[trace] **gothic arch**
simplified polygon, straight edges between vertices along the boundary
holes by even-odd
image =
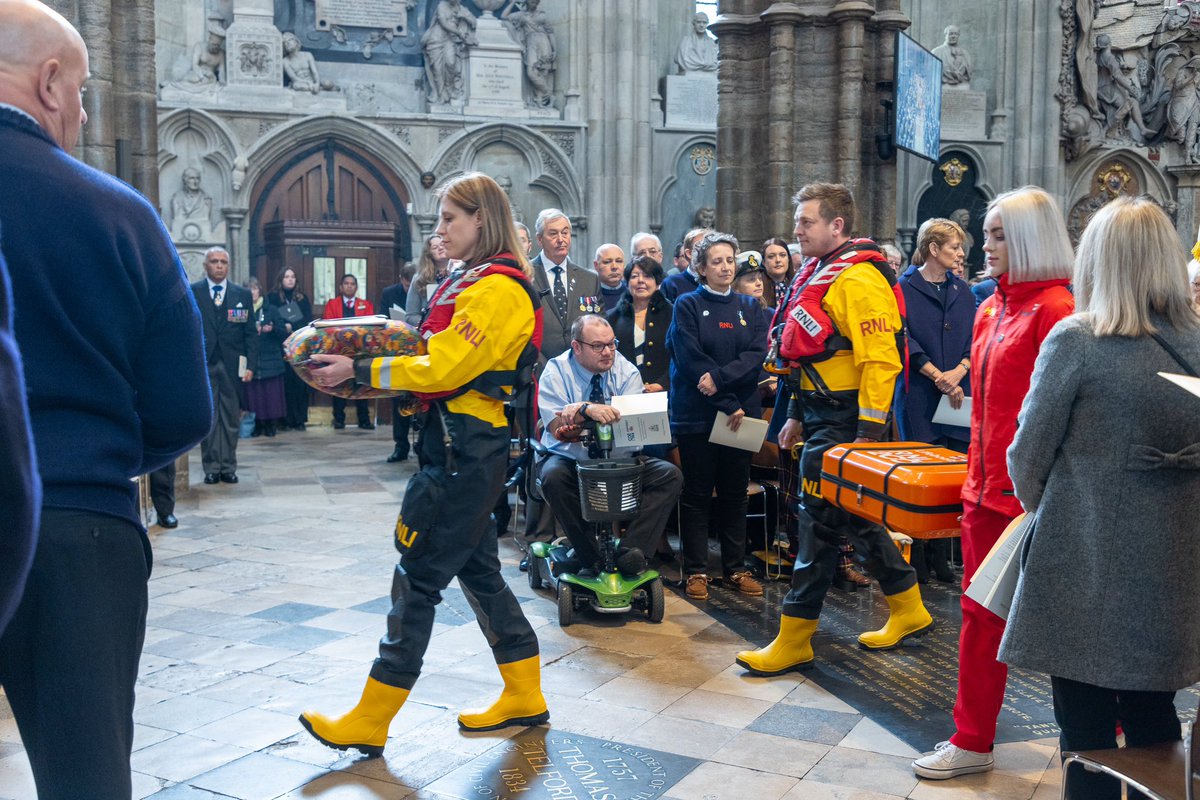
[[[675,170],[680,158],[693,147],[705,145],[716,148],[716,136],[708,132],[691,136],[683,140],[672,153],[669,163],[671,172],[660,184],[656,190],[651,210],[650,230],[660,235],[663,225],[662,210],[666,195],[678,180]]]
[[[247,152],[246,178],[235,198],[238,206],[247,208],[258,181],[276,168],[278,162],[298,150],[327,139],[334,139],[351,143],[379,159],[393,170],[410,194],[420,186],[421,168],[396,138],[377,126],[349,117],[331,115],[307,118],[275,127]]]
[[[1075,162],[1074,177],[1066,198],[1068,208],[1092,193],[1092,183],[1096,173],[1104,164],[1111,162],[1120,162],[1130,170],[1135,177],[1142,191],[1164,204],[1174,201],[1175,196],[1170,184],[1157,167],[1136,150],[1122,149],[1100,149],[1094,150]]]
[[[582,219],[584,210],[583,195],[573,164],[558,145],[539,132],[525,126],[509,123],[487,123],[466,131],[462,136],[445,141],[432,159],[437,180],[441,183],[474,168],[478,154],[489,145],[499,143],[510,145],[520,151],[530,170],[529,185],[546,190],[561,199],[562,209],[573,220]],[[429,206],[422,210],[431,215],[435,213],[434,199],[431,195],[428,199]]]
[[[940,148],[938,164],[949,153],[957,151],[967,154],[978,174],[975,180],[975,188],[981,192],[989,201],[996,196],[997,192],[992,185],[985,156],[978,148],[970,144],[956,142],[949,144],[945,144]],[[908,225],[915,228],[924,220],[919,219],[919,201],[934,185],[933,171],[929,170],[911,195],[918,201],[910,204]],[[904,226],[898,220],[898,228]]]

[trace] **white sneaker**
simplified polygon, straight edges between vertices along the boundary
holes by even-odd
[[[958,747],[947,741],[937,743],[935,751],[912,762],[913,770],[917,776],[928,779],[943,780],[967,774],[986,772],[992,770],[994,762],[993,753],[983,753],[966,750]]]

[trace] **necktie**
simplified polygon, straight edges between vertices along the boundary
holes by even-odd
[[[568,299],[563,276],[563,268],[560,266],[556,266],[551,270],[555,273],[554,283],[552,289],[558,316],[562,319],[566,319],[568,311],[567,309]]]
[[[351,317],[355,316],[355,305],[353,301],[345,303],[345,317]]]
[[[594,374],[591,380],[588,402],[603,404],[605,401],[602,384],[602,374]],[[602,454],[599,447],[598,437],[593,435],[588,445],[588,458],[593,459],[600,458]]]
[[[222,294],[223,287],[220,285],[214,285],[212,289],[214,306],[221,307],[223,303],[223,292]]]

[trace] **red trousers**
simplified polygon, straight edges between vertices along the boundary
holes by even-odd
[[[959,647],[958,693],[953,712],[956,730],[950,741],[960,748],[976,752],[990,752],[993,747],[998,716],[1003,703],[1008,667],[997,660],[997,652],[1005,627],[1005,621],[964,595],[961,599],[962,619]],[[961,539],[964,570],[963,588],[965,592],[977,568],[1013,518],[965,500]]]

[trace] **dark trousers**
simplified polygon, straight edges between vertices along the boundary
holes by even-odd
[[[421,470],[409,481],[396,529],[397,545],[402,555],[394,571],[391,595],[393,606],[387,617],[387,633],[380,639],[379,654],[371,670],[371,678],[392,686],[411,689],[420,672],[442,590],[456,577],[499,664],[522,660],[539,654],[537,639],[518,602],[500,573],[497,540],[490,530],[490,511],[503,482],[509,446],[508,428],[496,428],[474,417],[446,412],[443,417],[435,407],[428,415],[417,445]],[[453,438],[454,463],[449,465],[443,438],[443,419]]]
[[[214,405],[215,419],[213,428],[201,444],[202,464],[205,473],[235,473],[237,466],[236,452],[240,423],[241,402],[238,384],[240,380],[234,375],[230,375],[222,362],[207,365]]]
[[[1126,745],[1135,747],[1180,740],[1181,736],[1180,724],[1174,705],[1175,691],[1127,691],[1104,688],[1064,678],[1051,676],[1055,717],[1060,729],[1061,751],[1078,751],[1116,748],[1115,730],[1119,722],[1125,735]],[[1089,772],[1079,765],[1072,765],[1068,782],[1067,800],[1120,800],[1120,781],[1107,775]],[[1144,794],[1130,789],[1128,798],[1145,798]]]
[[[582,517],[576,463],[574,459],[555,454],[549,456],[541,465],[539,478],[544,496],[575,550],[577,558],[587,567],[600,563],[601,557],[593,524],[585,522]],[[647,557],[654,552],[666,521],[679,496],[683,480],[681,473],[674,465],[656,458],[644,458],[643,463],[641,505],[637,518],[629,522],[620,545],[638,549]]]
[[[307,423],[309,402],[309,387],[298,377],[293,369],[289,367],[284,374],[284,385],[286,410],[285,423],[288,427],[295,427]]]
[[[394,444],[400,448],[402,452],[406,457],[410,449],[410,433],[413,416],[401,414],[400,410],[403,404],[397,399],[392,399],[391,403],[392,415],[392,435]]]
[[[333,422],[344,424],[346,416],[346,407],[348,401],[344,398],[334,396],[331,398]],[[364,399],[354,401],[357,414],[357,420],[359,425],[363,425],[371,422],[371,418],[369,406],[369,402]]]
[[[849,393],[846,401],[835,407],[806,392],[804,400],[804,431],[806,439],[800,458],[801,500],[798,516],[798,551],[794,566],[790,590],[785,597],[782,608],[783,615],[816,620],[836,573],[841,535],[853,545],[856,560],[866,566],[871,575],[878,580],[885,595],[894,595],[916,585],[916,573],[905,561],[883,527],[834,507],[819,495],[821,466],[824,453],[836,445],[853,442],[856,437],[858,412],[855,395]]]
[[[149,474],[149,484],[152,501],[157,515],[160,519],[173,513],[175,506],[175,491],[176,469],[175,461]]]
[[[151,555],[148,540],[131,522],[105,515],[61,509],[42,509],[39,545],[20,606],[0,641],[0,679],[14,713],[36,783],[39,800],[129,800],[131,793],[130,759],[133,737],[134,690],[145,629]]]
[[[680,532],[685,574],[703,574],[708,572],[708,542],[711,524],[716,530],[720,550],[723,573],[727,576],[745,569],[747,493],[752,452],[708,442],[709,433],[678,434],[678,446],[684,483],[680,499]]]

